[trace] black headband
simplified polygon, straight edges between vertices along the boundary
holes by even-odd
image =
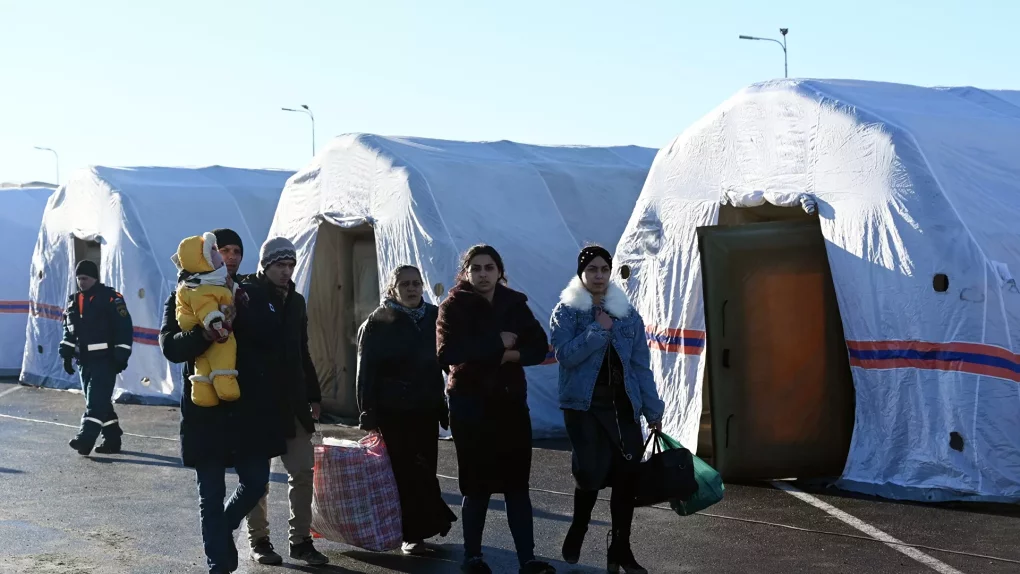
[[[588,246],[581,250],[577,259],[577,274],[579,278],[587,267],[595,258],[602,257],[611,268],[612,264],[612,256],[606,249],[600,246]]]

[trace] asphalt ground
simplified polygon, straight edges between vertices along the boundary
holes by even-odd
[[[40,572],[44,574],[205,573],[193,470],[182,468],[177,457],[177,409],[120,404],[116,406],[125,432],[125,452],[119,455],[81,457],[67,447],[84,405],[80,394],[23,387],[0,381],[0,573]],[[915,505],[865,498],[816,485],[789,482],[773,484],[727,484],[726,499],[699,515],[684,518],[662,508],[637,509],[632,543],[638,560],[652,573],[816,573],[1020,573],[1020,545],[1016,544],[1020,514],[1018,507],[1001,505]],[[570,522],[572,485],[568,450],[563,442],[535,443],[532,482],[537,554],[553,563],[560,572],[603,572],[609,516],[608,501],[598,503],[580,564],[572,567],[558,560],[560,544]],[[264,574],[288,570],[334,573],[456,573],[462,557],[459,522],[447,537],[433,540],[427,557],[406,557],[396,553],[374,553],[323,540],[315,543],[333,562],[325,568],[300,567],[288,558],[283,567],[257,566],[246,559],[243,529],[237,533],[242,554],[241,572]],[[494,496],[484,538],[485,557],[496,573],[516,573],[516,559],[501,500]],[[270,495],[271,536],[279,551],[286,547],[286,474],[275,460]],[[452,442],[440,443],[440,476],[456,477],[456,461]],[[459,495],[455,478],[440,478],[445,498],[459,515]],[[324,426],[324,434],[358,439],[359,430]],[[228,476],[228,490],[237,481]]]

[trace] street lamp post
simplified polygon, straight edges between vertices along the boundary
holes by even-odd
[[[312,130],[311,134],[312,140],[312,155],[314,158],[315,152],[315,119],[313,114],[308,105],[302,104],[299,109],[282,107],[282,111],[304,113],[310,117]]]
[[[42,151],[47,151],[53,153],[55,159],[56,171],[56,185],[60,186],[59,165],[59,157],[57,153],[54,149],[46,147],[34,146],[34,149]]]
[[[777,39],[742,35],[738,36],[740,40],[770,41],[779,44],[784,53],[784,78],[788,78],[788,73],[787,50],[786,39],[789,29],[787,28],[780,28],[780,32],[783,38],[781,42]]]

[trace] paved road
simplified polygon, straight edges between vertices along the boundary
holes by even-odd
[[[126,436],[125,454],[81,458],[65,445],[79,418],[82,400],[78,394],[18,387],[8,382],[0,386],[0,573],[38,572],[43,574],[204,573],[193,472],[178,465],[175,408],[120,405],[117,410],[127,432],[147,437]],[[832,572],[974,574],[1020,572],[1020,548],[1015,542],[1020,514],[1013,506],[922,506],[866,499],[803,484],[783,483],[805,500],[768,484],[728,485],[726,499],[703,515],[681,518],[664,509],[638,509],[634,535],[636,556],[653,573],[803,573]],[[561,443],[536,443],[532,481],[538,554],[555,559],[570,518],[572,485],[568,453]],[[407,558],[394,553],[375,554],[328,542],[317,543],[334,563],[326,569],[309,569],[287,564],[290,570],[335,573],[455,573],[461,557],[459,525],[444,539],[438,539],[427,558]],[[494,498],[485,537],[485,556],[498,574],[517,571],[501,501]],[[608,503],[600,502],[581,563],[573,567],[554,561],[560,572],[592,573],[602,571],[609,517]],[[286,475],[275,464],[270,504],[274,543],[286,545]],[[440,475],[457,476],[452,443],[440,444]],[[923,548],[900,551],[873,539],[884,535],[899,541],[966,553],[956,554]],[[455,480],[440,480],[450,505],[460,503]],[[240,572],[264,574],[283,570],[246,563]],[[356,438],[357,431],[336,427],[326,431]]]

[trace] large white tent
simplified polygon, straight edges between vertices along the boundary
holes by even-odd
[[[0,184],[0,226],[3,230],[3,248],[0,252],[0,265],[5,271],[0,276],[0,376],[16,376],[21,369],[25,344],[24,334],[29,312],[29,275],[33,249],[47,200],[55,187],[47,184],[33,183],[29,184]]]
[[[247,254],[240,271],[247,274],[256,270],[258,246],[264,241],[285,181],[294,172],[221,167],[189,168],[151,167],[122,168],[97,166],[77,171],[48,201],[32,257],[30,294],[31,312],[21,381],[29,384],[62,389],[79,388],[79,380],[65,373],[56,353],[62,334],[61,317],[69,294],[75,290],[73,272],[77,260],[92,259],[100,265],[100,280],[123,294],[134,324],[134,348],[128,369],[118,377],[115,397],[153,403],[173,403],[181,399],[180,369],[166,362],[157,345],[166,297],[176,288],[177,271],[170,259],[182,238],[225,226],[240,234]]]
[[[1020,269],[1020,93],[966,88],[935,89],[872,82],[788,80],[755,85],[740,92],[689,128],[658,154],[617,251],[618,259],[635,269],[626,286],[646,319],[658,380],[668,408],[666,429],[692,448],[697,444],[705,365],[714,350],[705,351],[706,306],[699,243],[699,227],[722,224],[719,214],[769,204],[816,212],[842,323],[856,403],[849,452],[839,485],[845,488],[889,497],[922,500],[970,499],[1020,500],[1020,292],[1011,274]],[[755,343],[771,349],[771,334]],[[760,283],[762,307],[771,304]]]
[[[295,279],[299,290],[308,297],[311,346],[328,410],[350,417],[357,414],[353,393],[355,346],[358,325],[380,302],[380,286],[395,267],[407,263],[421,268],[432,302],[439,302],[455,279],[459,255],[473,244],[485,242],[497,248],[505,259],[510,286],[527,294],[536,317],[545,325],[562,289],[573,275],[577,251],[587,241],[613,246],[619,238],[653,158],[654,150],[636,147],[544,147],[508,142],[475,143],[349,134],[335,139],[287,183],[269,234],[290,238],[300,254]],[[529,370],[529,397],[536,436],[561,433],[563,418],[558,408],[555,366],[543,366]]]

